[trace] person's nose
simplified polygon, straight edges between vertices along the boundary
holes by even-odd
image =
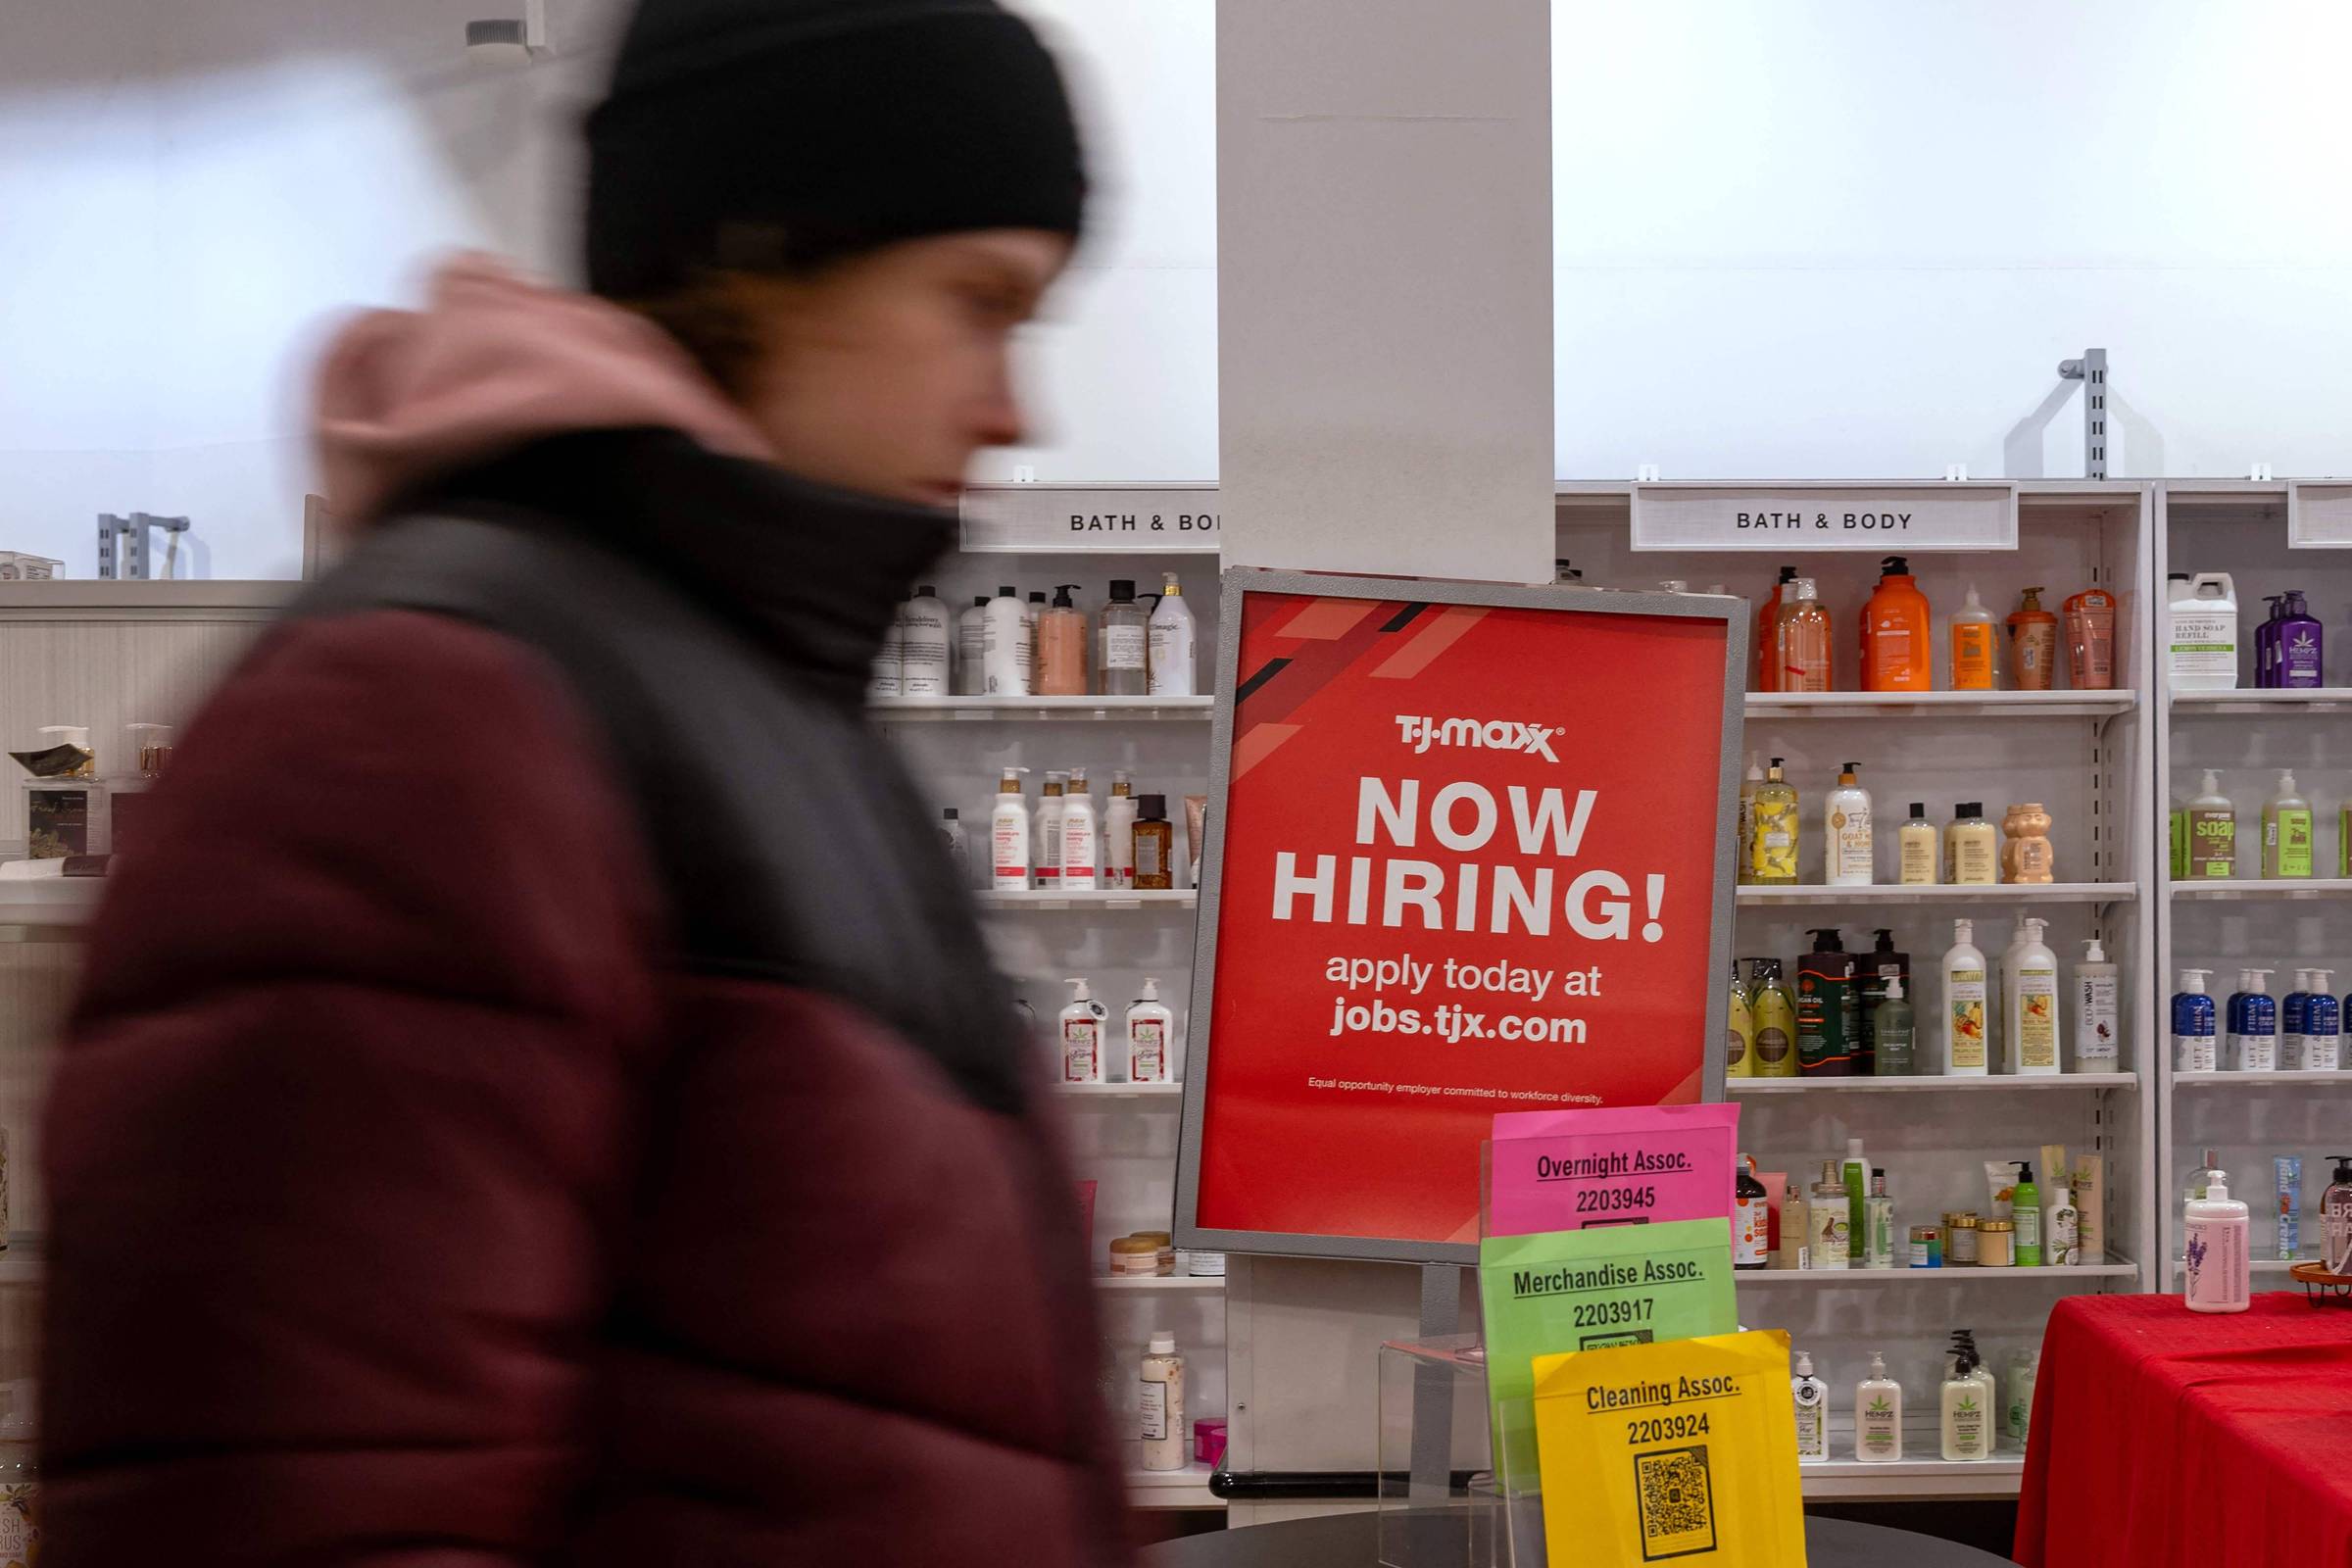
[[[1000,355],[992,368],[989,385],[978,409],[974,435],[982,446],[1004,447],[1025,444],[1027,425],[1014,385],[1008,357]]]

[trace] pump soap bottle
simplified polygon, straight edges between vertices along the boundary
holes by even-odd
[[[1855,1072],[1854,1056],[1860,1031],[1855,959],[1843,948],[1838,928],[1815,929],[1813,950],[1798,958],[1796,1007],[1798,1063],[1802,1075],[1808,1077],[1852,1076]]]
[[[2038,585],[2024,589],[2020,607],[2008,616],[2015,689],[2022,691],[2045,691],[2051,689],[2057,651],[2057,616],[2040,607],[2038,595],[2043,589]]]
[[[1094,1001],[1086,979],[1075,977],[1064,982],[1072,988],[1072,1000],[1059,1015],[1062,1050],[1063,1083],[1102,1084],[1104,1080],[1102,1045],[1102,1024],[1107,1010]]]
[[[2180,972],[2180,989],[2173,997],[2171,1006],[2176,1072],[2214,1072],[2219,1066],[2216,1026],[2216,1007],[2207,990],[2212,971],[2185,967]]]
[[[2306,1071],[2341,1071],[2340,1006],[2332,991],[2332,969],[2315,968],[2312,972],[2312,992],[2306,1010],[2303,1061]]]
[[[2248,1205],[2229,1197],[2225,1171],[2209,1168],[2204,1196],[2184,1203],[2183,1303],[2192,1311],[2212,1313],[2242,1312],[2250,1307],[2250,1241]]]
[[[1906,997],[1903,979],[1897,976],[1887,980],[1887,992],[1873,1015],[1873,1076],[1907,1077],[1916,1074],[1916,1030],[1914,1008]]]
[[[1793,692],[1824,693],[1832,690],[1832,619],[1819,601],[1815,579],[1795,577],[1784,599],[1778,632],[1778,646],[1782,668],[1779,690]]]
[[[1732,1078],[1750,1078],[1756,1076],[1756,1055],[1754,1048],[1755,1022],[1748,993],[1740,976],[1739,960],[1734,958],[1732,964],[1727,1004],[1726,1057],[1726,1075]]]
[[[1956,1076],[1985,1076],[1987,1072],[1985,959],[1974,944],[1974,921],[1962,917],[1954,920],[1954,942],[1942,960],[1944,999],[1944,1072]]]
[[[1874,950],[1857,960],[1861,1022],[1856,1063],[1856,1074],[1874,1075],[1877,1045],[1876,1011],[1887,999],[1889,983],[1899,978],[1908,994],[1910,977],[1908,955],[1894,949],[1891,928],[1876,928]]]
[[[1070,597],[1081,585],[1064,584],[1056,586],[1051,605],[1040,618],[1038,630],[1038,694],[1046,696],[1088,696],[1087,617]]]
[[[1857,783],[1857,765],[1851,761],[1844,763],[1836,786],[1825,802],[1827,883],[1833,886],[1868,886],[1874,881],[1875,844],[1870,794]]]
[[[2188,843],[2186,876],[2191,879],[2230,879],[2234,873],[2234,809],[2229,798],[2220,791],[2217,769],[2203,770],[2199,791],[2184,808]]]
[[[1795,1352],[1794,1373],[1791,1381],[1796,1436],[1797,1456],[1800,1462],[1826,1460],[1829,1456],[1826,1401],[1828,1392],[1826,1383],[1815,1375],[1809,1352]]]
[[[1131,1004],[1125,1018],[1128,1043],[1128,1082],[1139,1084],[1169,1082],[1170,1078],[1173,1012],[1160,1001],[1155,978],[1147,977],[1142,996]]]
[[[2107,958],[2098,937],[2084,939],[2085,956],[2077,967],[2074,992],[2076,1001],[2075,1049],[2077,1071],[2108,1072],[2116,1070],[2120,1036],[2119,1013],[2120,979],[2118,966]]]
[[[1955,691],[1990,691],[1996,688],[1996,642],[1993,613],[1983,606],[1974,583],[1967,588],[1963,607],[1952,614],[1949,624],[1951,686]]]
[[[1149,694],[1157,697],[1188,697],[1196,695],[1195,619],[1183,597],[1177,573],[1163,572],[1163,590],[1149,621]]]
[[[1873,1351],[1869,1376],[1857,1386],[1855,1401],[1856,1459],[1866,1462],[1899,1462],[1902,1457],[1902,1392],[1899,1385],[1888,1377],[1882,1353]]]
[[[1101,612],[1097,655],[1102,695],[1140,696],[1148,693],[1148,616],[1144,606],[1136,600],[1134,580],[1118,579],[1109,583],[1109,600]]]
[[[1782,758],[1772,758],[1764,782],[1756,789],[1751,807],[1751,839],[1748,852],[1752,882],[1762,885],[1794,885],[1797,881],[1799,838],[1797,794],[1785,778]]]
[[[1972,1341],[1963,1345],[1941,1388],[1941,1457],[1946,1461],[1972,1461],[1987,1458],[1990,1450],[1988,1417],[1984,1386],[1976,1374],[1980,1361]]]
[[[1797,567],[1784,564],[1779,570],[1776,579],[1758,612],[1755,646],[1757,662],[1757,691],[1774,692],[1782,690],[1779,629],[1786,587],[1796,579]]]
[[[1031,822],[1019,778],[1027,769],[1007,766],[1003,772],[990,826],[992,888],[999,892],[1027,891],[1030,887],[1031,850]]]
[[[1750,851],[1753,840],[1753,810],[1755,795],[1765,778],[1755,753],[1751,753],[1740,795],[1734,850],[1737,882],[1744,886],[1755,882],[1755,871]]]
[[[1778,958],[1754,958],[1750,992],[1755,1030],[1755,1077],[1789,1078],[1801,1076],[1796,1048],[1797,1024],[1794,1001],[1783,978],[1781,962]]]
[[[2274,972],[2267,968],[2245,968],[2240,971],[2240,991],[2229,1000],[2229,1069],[2240,1072],[2271,1072],[2278,1067],[2277,1002],[2267,991],[2267,979]]]
[[[2313,818],[2309,803],[2299,795],[2292,770],[2280,770],[2277,794],[2265,806],[2263,815],[2263,877],[2272,879],[2308,878],[2312,875]]]
[[[2034,916],[2023,921],[2025,940],[2003,980],[2007,996],[2007,1015],[2014,1020],[2015,1073],[2026,1076],[2054,1075],[2061,1071],[2061,1048],[2056,956],[2043,941],[2047,922]]]
[[[2333,1154],[2327,1156],[2335,1162],[2329,1185],[2322,1199],[2322,1223],[2323,1258],[2329,1272],[2341,1275],[2352,1272],[2352,1156]]]

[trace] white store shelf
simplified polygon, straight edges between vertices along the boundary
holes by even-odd
[[[1148,1083],[1107,1082],[1103,1083],[1056,1083],[1054,1087],[1057,1094],[1080,1100],[1137,1100],[1155,1101],[1172,1106],[1181,1102],[1183,1088],[1182,1083]]]
[[[2136,881],[2075,883],[1907,886],[1891,884],[1834,886],[1819,884],[1741,886],[1737,889],[1737,903],[1743,906],[1874,905],[1931,905],[1939,906],[2098,904],[2132,902],[2139,896]]]
[[[1739,1096],[1775,1096],[1820,1093],[1844,1094],[1891,1092],[1972,1092],[2136,1089],[2140,1084],[2136,1072],[2069,1072],[2043,1076],[2005,1074],[1963,1076],[1936,1074],[1888,1077],[1866,1076],[1815,1078],[1726,1078],[1727,1092]]]
[[[2171,705],[2176,713],[2249,714],[2275,711],[2327,710],[2352,707],[2352,687],[2323,687],[2319,688],[2254,689],[2224,692],[2173,692]]]
[[[2312,900],[2352,897],[2352,879],[2323,878],[2279,878],[2276,879],[2176,880],[2171,888],[2173,898],[2182,901],[2231,900]]]
[[[1177,1471],[1151,1471],[1139,1467],[1140,1444],[1127,1444],[1128,1456],[1123,1476],[1130,1503],[1135,1508],[1165,1509],[1224,1509],[1227,1504],[1208,1490],[1212,1467],[1196,1461]]]
[[[1946,1461],[1936,1456],[1936,1433],[1932,1429],[1905,1430],[1906,1451],[1916,1446],[1928,1456],[1889,1462],[1864,1462],[1850,1457],[1799,1462],[1801,1493],[1806,1499],[1868,1498],[1885,1500],[1933,1497],[1999,1498],[2016,1496],[2021,1489],[2024,1455],[2013,1450],[1999,1451],[1992,1458],[1971,1461]],[[1844,1435],[1850,1453],[1850,1433]]]
[[[1099,1275],[1095,1277],[1096,1287],[1113,1293],[1152,1292],[1222,1292],[1227,1282],[1223,1276],[1198,1277],[1187,1275],[1159,1276],[1120,1276]]]
[[[2250,1259],[2250,1272],[2257,1276],[2272,1275],[2280,1277],[2278,1283],[2268,1288],[2301,1291],[2300,1283],[2285,1278],[2289,1270],[2300,1263],[2322,1261],[2316,1255],[2287,1259],[2256,1255]],[[2171,1260],[2171,1272],[2176,1276],[2180,1274],[2184,1265],[2184,1259],[2176,1257]]]
[[[1118,722],[1204,722],[1213,715],[1214,697],[1159,697],[1093,696],[1089,697],[1008,697],[877,698],[869,701],[868,709],[879,721],[911,721],[1061,720]]]
[[[2177,1071],[2171,1076],[2176,1089],[2233,1087],[2252,1088],[2270,1086],[2281,1087],[2308,1084],[2352,1084],[2352,1070],[2315,1070],[2298,1069],[2262,1071]]]
[[[1919,717],[1940,719],[1985,717],[2067,717],[2107,716],[2132,710],[2137,705],[2137,693],[2130,690],[2098,691],[1994,692],[1937,691],[1915,693],[1747,693],[1744,702],[1746,717],[1752,720],[1831,718]]]
[[[1736,1285],[1765,1284],[1830,1288],[1896,1285],[1933,1286],[1979,1282],[2068,1281],[2137,1276],[2136,1263],[2113,1257],[2107,1262],[2067,1266],[2007,1267],[1950,1266],[1938,1268],[1913,1268],[1784,1269],[1742,1270],[1736,1272]]]
[[[1022,911],[1066,911],[1075,910],[1132,912],[1148,909],[1192,909],[1198,905],[1195,889],[1102,892],[1002,891],[986,890],[973,895],[982,907]]]

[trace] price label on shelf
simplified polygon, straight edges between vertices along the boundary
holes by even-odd
[[[970,552],[1016,553],[1217,553],[1222,546],[1217,492],[1213,486],[1105,487],[1025,484],[971,487],[959,503],[963,550]]]
[[[2297,549],[2352,549],[2352,481],[2290,481],[2287,493],[2288,546]]]
[[[2017,486],[2007,481],[1803,485],[1739,482],[1643,483],[1633,489],[1631,542],[1635,551],[1860,552],[1879,555],[2016,549],[2018,536]]]

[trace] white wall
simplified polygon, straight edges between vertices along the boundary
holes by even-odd
[[[1554,7],[1557,464],[1561,476],[1773,474],[2070,473],[2079,463],[2079,416],[2053,366],[2095,342],[2114,354],[2117,472],[2230,473],[2259,459],[2287,473],[2352,469],[2332,399],[2352,329],[2343,137],[2325,74],[2352,40],[2352,20],[2308,0],[1886,7],[1846,0],[1558,0]],[[420,261],[451,245],[489,245],[556,266],[568,254],[573,115],[594,86],[615,0],[555,0],[560,63],[483,77],[459,59],[462,23],[508,1],[79,0],[0,13],[0,548],[34,548],[90,570],[94,514],[137,509],[197,514],[219,576],[291,571],[308,463],[300,420],[302,374],[325,317],[344,305],[410,299]],[[1038,445],[988,459],[982,477],[1212,479],[1216,468],[1213,0],[1029,0],[1073,56],[1104,195],[1101,225],[1031,350]]]
[[[1563,0],[1554,7],[1557,448],[1562,476],[1621,478],[1653,462],[1670,477],[1937,475],[1959,461],[1980,476],[2082,473],[2080,407],[2053,374],[2056,363],[2095,344],[2112,353],[2115,474],[2240,474],[2258,459],[2284,475],[2352,468],[2352,434],[2337,416],[2352,333],[2352,212],[2333,200],[2352,161],[2330,70],[2352,40],[2352,13],[2305,0],[2087,0],[2059,7],[2010,0],[1960,6],[1891,6],[1859,0],[1659,0],[1641,6]]]

